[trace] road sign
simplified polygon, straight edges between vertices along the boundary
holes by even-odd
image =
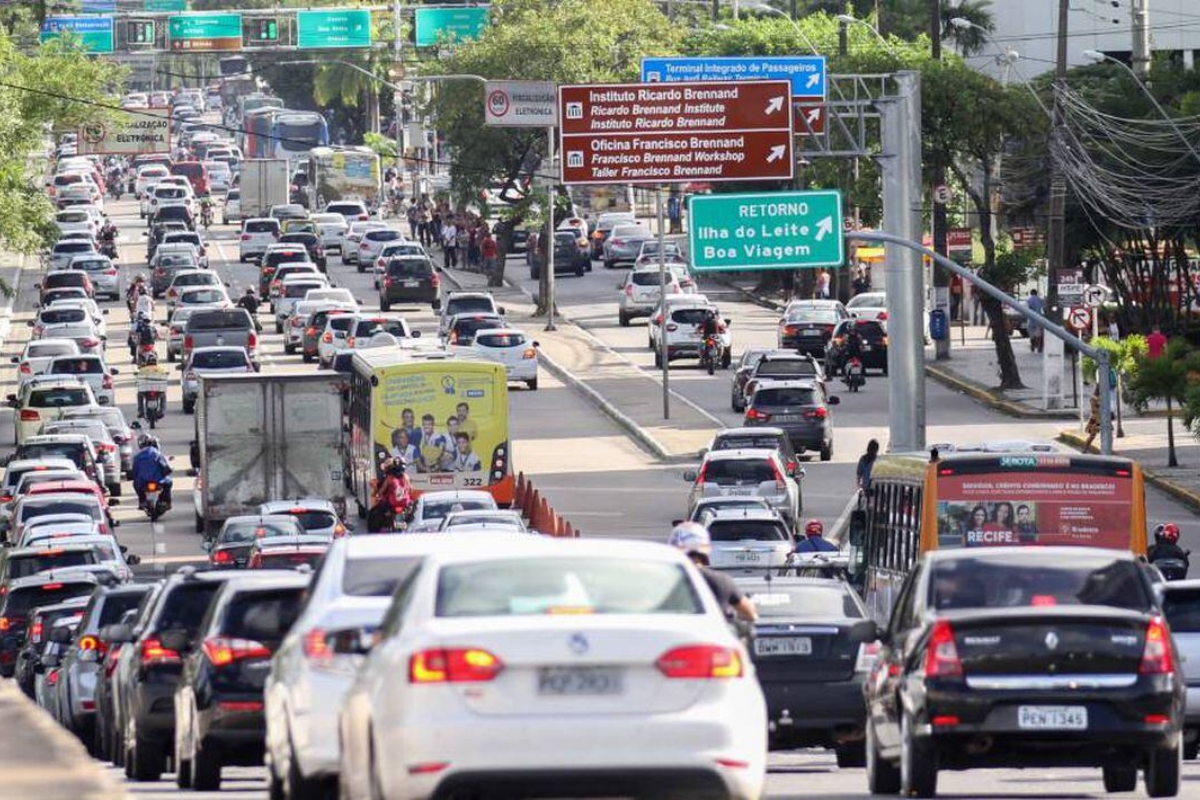
[[[792,131],[792,104],[788,102],[790,85],[783,81],[676,83],[668,85],[628,84],[564,86],[559,88],[560,149],[564,184],[642,183],[786,179],[793,176]]]
[[[765,193],[693,195],[688,201],[689,224],[689,251],[695,271],[786,269],[841,265],[844,260],[844,244],[841,194],[837,191],[794,191]]]
[[[144,0],[144,10],[150,12],[180,12],[187,10],[186,0]]]
[[[1094,309],[1102,306],[1107,296],[1106,290],[1102,287],[1098,285],[1090,285],[1083,291],[1083,298],[1084,304],[1090,308]]]
[[[102,14],[115,13],[117,9],[116,0],[79,0],[80,9],[82,13],[89,14]]]
[[[171,149],[169,109],[165,108],[118,114],[115,123],[99,123],[86,126],[79,131],[78,142],[78,155],[133,155],[149,153],[169,153]]]
[[[346,48],[367,48],[371,46],[371,20],[370,11],[365,9],[337,9],[329,10],[297,11],[297,49]]]
[[[439,40],[448,38],[458,41],[473,40],[478,38],[490,21],[489,9],[484,7],[428,8],[417,7],[415,13],[415,44],[419,47],[429,47],[438,44]]]
[[[44,19],[39,38],[42,42],[69,34],[78,37],[84,49],[93,53],[112,53],[114,49],[114,33],[113,16],[51,16]]]
[[[485,90],[485,124],[508,127],[549,127],[558,125],[557,86],[552,81],[488,81]]]
[[[1068,316],[1068,322],[1073,329],[1082,331],[1087,329],[1091,324],[1091,313],[1089,309],[1080,307],[1070,308]]]
[[[1056,287],[1058,303],[1063,307],[1079,305],[1083,304],[1083,291],[1085,287],[1083,272],[1081,269],[1062,269],[1059,275],[1059,282]]]
[[[970,228],[952,228],[947,230],[947,249],[948,253],[964,252],[968,254],[972,253],[973,247],[972,232]]]
[[[199,52],[240,50],[242,44],[242,19],[240,13],[213,13],[209,14],[191,14],[168,17],[168,34],[171,51]]]
[[[796,103],[795,108],[795,133],[802,135],[816,135],[823,134],[826,129],[827,112],[825,104],[808,104]]]
[[[764,57],[689,57],[643,58],[641,65],[641,81],[648,82],[747,81],[788,80],[791,84],[791,95],[796,98],[825,100],[827,87],[825,56]]]

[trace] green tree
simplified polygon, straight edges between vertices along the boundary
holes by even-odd
[[[1200,393],[1196,389],[1196,377],[1200,369],[1200,360],[1188,344],[1179,337],[1170,341],[1165,351],[1157,358],[1144,357],[1139,359],[1138,368],[1127,384],[1131,405],[1140,412],[1144,412],[1152,401],[1159,400],[1165,401],[1167,413],[1168,451],[1168,467],[1178,467],[1176,452],[1173,419],[1175,405],[1181,405],[1184,411],[1184,423],[1195,435],[1200,436]]]

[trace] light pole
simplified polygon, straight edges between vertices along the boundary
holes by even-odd
[[[369,77],[375,82],[391,89],[397,98],[403,93],[400,87],[379,77],[369,70],[351,62],[339,59],[310,60],[294,60],[279,62],[279,66],[288,65],[318,65],[334,63],[347,67]],[[380,113],[378,107],[378,90],[374,88],[375,106],[373,115],[374,127],[374,133],[380,133],[381,126]]]
[[[1129,74],[1162,117],[1170,126],[1196,160],[1200,163],[1200,153],[1192,143],[1185,136],[1174,120],[1159,103],[1137,73],[1122,61],[1106,54],[1095,50],[1086,50],[1081,54],[1089,60],[1098,63],[1106,61],[1116,64]]]
[[[899,58],[899,54],[879,32],[877,28],[871,25],[865,20],[856,17],[850,14],[840,14],[836,16],[836,20],[842,23],[849,24],[858,24],[868,28],[883,45],[886,50],[894,57]]]
[[[792,26],[805,45],[815,54],[819,54],[819,50],[805,34],[796,22],[787,14],[779,9],[761,2],[757,2],[746,6],[745,10],[775,15],[787,20]]]

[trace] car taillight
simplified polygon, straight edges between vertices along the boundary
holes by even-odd
[[[771,419],[771,414],[762,411],[751,407],[746,410],[745,415],[745,419],[759,421],[767,421]]]
[[[615,246],[620,246],[624,244],[624,240],[620,239],[612,239],[611,244]]]
[[[364,221],[369,220],[369,216],[366,214],[359,214],[357,218],[360,221]]]
[[[530,347],[525,350],[522,355],[522,359],[533,359],[537,357],[537,352],[535,348]]]
[[[771,463],[777,490],[782,491],[786,488],[786,483],[785,478],[778,465],[773,461]]]
[[[108,648],[106,643],[92,635],[86,635],[81,637],[78,643],[78,648],[84,652],[95,652],[102,657],[106,653]]]
[[[188,350],[192,349],[194,343],[194,339],[192,335],[186,335],[184,338],[184,348]]]
[[[356,337],[351,336],[347,338],[346,343],[347,347],[354,348],[356,340]]]
[[[0,616],[0,632],[4,632],[8,631],[17,623],[17,619],[4,616]]]
[[[665,677],[673,679],[722,679],[739,678],[743,676],[743,662],[740,654],[736,649],[715,645],[690,645],[675,648],[663,654],[656,662],[656,666]]]
[[[30,627],[29,636],[31,642],[36,644],[41,642],[41,640],[44,628],[44,623],[41,621],[36,622]]]
[[[430,277],[430,283],[431,287],[436,288],[440,286],[440,278],[436,273],[432,273]]]
[[[19,420],[22,422],[32,422],[40,420],[40,413],[37,411],[29,409],[21,409],[19,413]]]
[[[409,681],[414,684],[488,682],[496,678],[504,668],[503,662],[497,657],[486,650],[475,648],[442,648],[419,651],[411,656],[409,668]]]
[[[226,564],[234,562],[234,558],[230,551],[226,550],[217,550],[213,555],[212,560],[214,564]]]
[[[384,277],[382,284],[384,288],[390,287],[392,281],[390,277]]]
[[[19,372],[23,374],[32,374],[32,366],[27,362],[23,362],[19,368]]]
[[[248,241],[252,238],[250,234],[244,233],[240,236],[241,241]]]
[[[859,673],[869,673],[873,667],[881,647],[879,641],[860,644],[857,655],[855,667],[855,671]]]
[[[339,523],[334,526],[333,533],[334,538],[339,538],[344,536],[346,532],[346,529],[344,525]]]
[[[269,276],[273,274],[273,269],[269,267],[263,267],[261,270],[261,274],[264,276]]]
[[[885,321],[888,319],[888,315],[886,311],[882,311],[877,315],[876,319],[880,321]]]
[[[13,497],[11,494],[0,495],[0,503],[8,503],[12,501]]]
[[[626,284],[624,292],[626,296],[632,296],[634,292],[632,284]]]
[[[309,326],[305,328],[304,333],[305,336],[315,336],[317,332],[314,326]]]
[[[829,413],[825,407],[819,407],[814,409],[807,411],[804,416],[811,419],[826,419]]]
[[[90,337],[82,340],[80,344],[83,348],[88,349],[96,347],[100,344],[100,340],[95,338],[90,338]]]
[[[257,334],[251,330],[248,334],[248,349],[253,350],[257,347]]]
[[[296,328],[300,328],[304,327],[304,323],[303,319],[298,317],[294,317],[291,321],[291,327]]]
[[[255,658],[270,658],[271,652],[266,646],[259,642],[247,639],[223,637],[210,637],[201,644],[202,651],[214,666],[219,667],[226,666],[240,660]]]
[[[367,242],[363,242],[359,245],[359,249],[365,251],[369,249],[369,245]]]
[[[335,654],[327,639],[327,632],[319,628],[314,628],[307,632],[302,639],[302,645],[304,656],[311,660],[323,662],[330,662]]]
[[[833,342],[834,344],[839,346],[843,345],[845,341],[845,337],[841,336],[837,337],[834,337]]]
[[[141,666],[177,664],[181,663],[181,656],[177,651],[163,647],[160,640],[154,637],[143,640],[141,647]]]
[[[327,331],[321,336],[321,341],[325,343],[331,343],[333,339],[332,333]]]
[[[110,277],[114,277],[118,275],[118,270],[114,269],[107,269],[104,274]]]
[[[925,678],[935,677],[944,678],[962,676],[963,672],[961,661],[957,652],[952,628],[949,622],[945,620],[939,620],[934,623],[927,646],[924,668]]]
[[[1160,675],[1173,674],[1175,665],[1170,635],[1162,619],[1154,616],[1147,625],[1144,650],[1139,668],[1139,673],[1147,675]]]

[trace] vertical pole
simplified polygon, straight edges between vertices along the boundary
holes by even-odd
[[[925,449],[924,327],[921,318],[923,307],[923,267],[920,252],[887,243],[885,273],[887,306],[891,343],[888,354],[889,370],[889,451],[910,452]],[[883,176],[884,231],[911,241],[920,241],[921,134],[919,73],[902,71],[895,74],[896,96],[879,100],[883,145],[880,159]]]
[[[554,175],[549,182],[548,193],[547,224],[547,262],[545,266],[546,272],[546,298],[547,318],[546,331],[556,331],[554,320],[555,308],[555,224],[556,182]],[[548,141],[548,163],[553,166],[555,145],[554,141],[555,129],[550,125],[547,129]]]
[[[1151,58],[1150,37],[1148,19],[1149,7],[1149,0],[1131,0],[1132,68],[1138,78],[1143,80],[1147,77]]]
[[[392,7],[393,20],[394,54],[394,60],[397,66],[401,63],[402,55],[401,16],[401,0],[393,0]]]
[[[1065,86],[1067,66],[1068,29],[1070,0],[1059,0],[1056,65],[1052,117],[1053,126],[1050,150],[1050,204],[1047,236],[1049,271],[1048,304],[1051,308],[1050,318],[1057,322],[1062,321],[1062,310],[1058,303],[1057,290],[1065,264],[1065,235],[1064,226],[1066,190],[1065,178],[1057,151],[1062,145],[1065,137],[1064,117],[1060,95]]]
[[[938,148],[932,153],[933,167],[933,186],[930,192],[931,206],[932,250],[945,257],[948,253],[947,230],[947,206],[936,197],[936,190],[946,182],[945,154]],[[950,319],[950,289],[951,279],[949,271],[936,262],[933,266],[933,288],[932,307],[942,311],[947,321]],[[928,28],[931,44],[931,58],[937,62],[942,56],[942,24],[940,0],[928,0]],[[947,336],[934,341],[935,357],[939,361],[951,358],[951,337]]]
[[[664,420],[670,419],[669,368],[666,328],[669,321],[667,306],[665,302],[666,294],[666,277],[663,193],[661,186],[656,186],[655,191],[657,223],[658,259],[660,286],[660,307],[663,315],[660,323],[659,354],[661,360],[663,413]]]
[[[1100,452],[1105,455],[1111,455],[1113,443],[1111,396],[1113,389],[1108,378],[1110,364],[1108,351],[1101,350],[1097,351],[1097,379],[1100,392]]]

